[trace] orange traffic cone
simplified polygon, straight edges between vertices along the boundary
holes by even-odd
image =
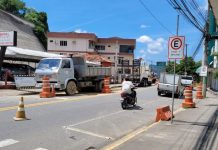
[[[104,86],[102,92],[103,93],[111,93],[111,90],[109,86],[110,82],[110,78],[109,77],[105,77],[104,80]]]
[[[25,115],[24,105],[23,98],[24,97],[21,97],[18,107],[18,109],[16,113],[16,117],[12,118],[16,121],[28,120],[27,119]]]

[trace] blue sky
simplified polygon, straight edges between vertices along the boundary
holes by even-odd
[[[82,32],[95,33],[98,37],[102,37],[106,38],[111,37],[132,38],[137,39],[135,54],[136,58],[142,57],[147,63],[154,63],[157,61],[167,61],[168,57],[168,41],[169,37],[176,33],[176,26],[177,12],[168,4],[167,0],[142,0],[149,9],[168,30],[166,30],[144,9],[139,0],[23,0],[26,4],[26,6],[36,9],[38,11],[43,11],[47,13],[50,32],[67,32],[71,31]],[[188,56],[192,56],[193,53],[201,37],[201,33],[185,20],[183,16],[180,16],[179,35],[185,36],[188,47]],[[206,0],[196,0],[202,9],[205,9],[207,5]],[[203,50],[201,49],[195,59],[196,60],[201,60]]]

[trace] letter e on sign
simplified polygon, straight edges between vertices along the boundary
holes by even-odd
[[[183,36],[174,36],[176,37],[171,37],[169,38],[168,47],[168,59],[183,59],[184,57],[184,51],[185,37]]]

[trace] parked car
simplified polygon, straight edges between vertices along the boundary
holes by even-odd
[[[159,96],[163,94],[172,94],[173,92],[173,87],[175,86],[174,90],[175,89],[174,95],[177,97],[181,96],[183,93],[184,87],[181,83],[181,76],[179,75],[175,75],[175,85],[173,83],[174,81],[174,75],[172,74],[162,73],[161,72],[160,77],[157,89],[158,93]]]
[[[15,64],[7,63],[3,63],[3,65],[1,71],[0,78],[3,82],[5,80],[6,76],[7,73],[7,81],[14,81],[14,75],[34,75],[35,69],[32,67],[28,65],[24,64]]]
[[[181,76],[181,84],[184,86],[189,86],[193,84],[193,77],[191,76],[187,76],[183,75],[185,76]]]

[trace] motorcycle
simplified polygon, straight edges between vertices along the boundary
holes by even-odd
[[[135,96],[133,96],[134,94],[123,93],[121,93],[122,100],[121,101],[121,105],[122,109],[126,109],[130,106],[134,107],[134,105],[135,107],[137,103],[137,99],[135,90],[134,89],[136,88],[133,88],[132,91],[132,93],[134,92],[135,93]]]

